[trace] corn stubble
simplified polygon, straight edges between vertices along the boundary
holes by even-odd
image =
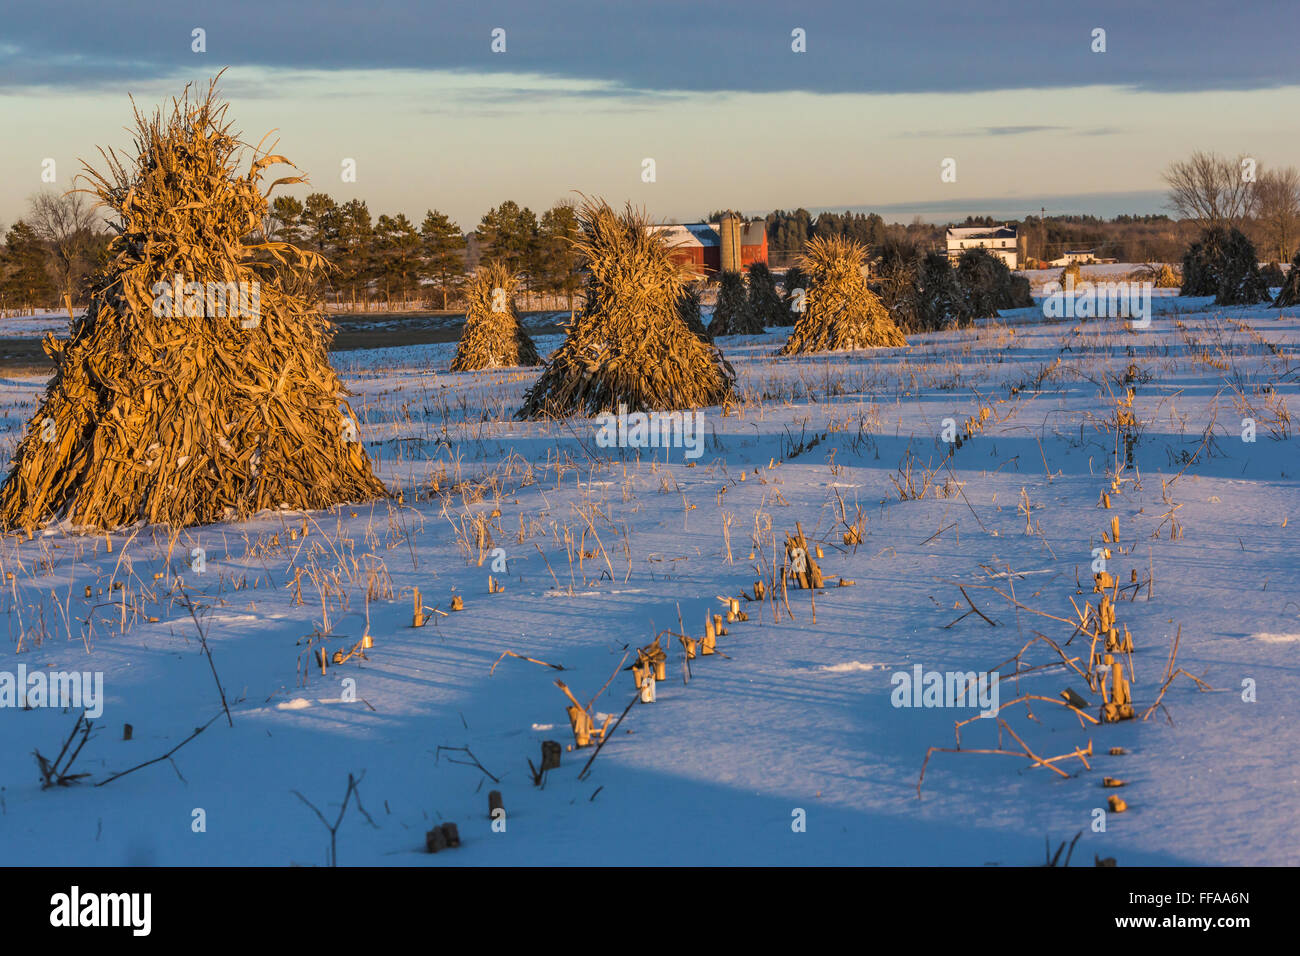
[[[520,281],[503,263],[491,262],[478,269],[467,290],[468,306],[466,321],[450,370],[455,372],[507,367],[538,366],[542,361],[534,344],[524,330],[515,303],[515,295]]]
[[[84,167],[90,189],[115,215],[107,267],[95,277],[88,311],[74,321],[67,341],[46,337],[45,348],[57,367],[0,492],[0,527],[29,530],[56,519],[80,530],[108,530],[138,521],[184,526],[249,515],[265,508],[320,509],[340,502],[372,499],[387,494],[359,441],[349,441],[352,410],[327,356],[328,323],[316,309],[311,291],[329,265],[317,254],[260,237],[269,192],[277,186],[305,181],[299,175],[277,179],[263,192],[260,181],[267,167],[290,162],[256,147],[248,173],[238,173],[245,147],[231,129],[213,79],[204,96],[185,94],[148,118],[135,110],[135,157],[102,151],[106,173]],[[260,319],[248,329],[244,318],[223,308],[184,310],[219,314],[154,315],[154,286],[180,275],[183,282],[260,283]],[[54,423],[53,441],[46,441],[40,424],[48,418]]]
[[[809,285],[804,304],[789,338],[777,354],[794,354],[811,352],[906,346],[907,341],[880,300],[868,287],[863,271],[866,261],[866,249],[860,244],[842,236],[812,238],[800,263]]]
[[[719,351],[690,330],[678,309],[684,293],[685,274],[671,259],[665,237],[649,230],[647,216],[628,205],[620,215],[604,201],[586,200],[578,213],[583,234],[575,243],[589,270],[585,306],[569,329],[565,342],[551,355],[543,372],[525,396],[518,418],[613,412],[623,403],[631,411],[662,411],[719,405],[732,398],[735,372]]]

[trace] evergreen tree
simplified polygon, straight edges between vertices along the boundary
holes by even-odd
[[[1270,297],[1267,284],[1259,269],[1257,252],[1252,241],[1236,228],[1229,230],[1224,246],[1215,305],[1246,305],[1269,301]]]
[[[770,249],[777,252],[798,253],[802,251],[809,237],[812,217],[806,209],[801,208],[790,212],[778,210],[766,216],[766,225]]]
[[[436,210],[428,210],[421,226],[420,235],[422,258],[422,277],[432,279],[442,293],[442,309],[448,309],[450,296],[464,277],[464,263],[462,255],[466,242],[458,225],[446,215]]]
[[[337,227],[333,237],[333,254],[340,286],[348,290],[353,304],[357,301],[359,293],[362,301],[368,301],[368,290],[370,281],[374,276],[374,230],[370,213],[366,203],[359,199],[353,199],[338,207],[336,215]]]
[[[972,316],[953,268],[945,252],[932,250],[924,256],[920,263],[918,307],[916,317],[919,328],[930,330],[942,329],[950,322],[954,322],[959,326],[965,326],[970,323]]]
[[[1222,270],[1223,248],[1227,239],[1227,231],[1221,227],[1209,227],[1202,232],[1199,239],[1190,245],[1184,254],[1182,265],[1183,282],[1180,292],[1183,296],[1196,296],[1217,295],[1219,279]]]
[[[513,201],[506,201],[483,216],[478,231],[480,238],[486,246],[491,259],[501,263],[513,274],[525,274],[527,283],[531,288],[533,277],[532,272],[538,267],[537,244],[538,227],[535,214],[526,207],[521,207]]]
[[[581,284],[579,269],[581,262],[575,243],[581,232],[576,210],[571,203],[562,202],[544,213],[538,228],[537,251],[537,283],[542,290],[567,296],[571,312],[573,308],[574,297]]]
[[[798,303],[796,299],[796,290],[803,290],[805,297],[808,290],[808,277],[801,268],[796,265],[787,269],[782,284],[784,292],[783,305],[784,316],[781,325],[793,324],[797,318],[796,307]]]
[[[308,246],[314,251],[322,253],[334,247],[337,238],[339,226],[339,208],[331,197],[323,193],[313,193],[306,198],[301,219],[301,228]]]
[[[1300,305],[1300,251],[1298,251],[1285,276],[1278,294],[1271,305],[1276,308],[1292,307]]]
[[[56,296],[56,289],[46,267],[46,251],[32,227],[20,219],[8,230],[3,251],[0,255],[0,295],[8,308],[15,306],[30,309],[52,305]]]
[[[267,230],[268,238],[297,244],[301,243],[304,211],[303,203],[295,198],[287,196],[278,196],[271,202],[270,226]]]
[[[961,255],[957,263],[956,276],[971,317],[998,317],[1000,309],[1015,308],[1018,297],[1009,268],[1000,257],[982,248],[967,248]]]
[[[1215,305],[1252,304],[1269,300],[1267,283],[1260,272],[1256,250],[1248,238],[1238,230],[1216,225],[1204,230],[1199,239],[1188,248],[1183,259],[1183,283],[1180,294],[1191,296],[1216,295]]]
[[[405,215],[400,213],[392,217],[383,214],[376,223],[374,247],[376,272],[383,285],[386,299],[391,303],[394,294],[400,295],[404,306],[410,294],[418,288],[420,265],[419,261],[420,236]]]
[[[766,264],[761,262],[755,262],[750,265],[748,272],[748,308],[763,327],[782,326],[788,324],[786,312],[782,298],[777,290],[775,278]]]
[[[740,273],[732,271],[721,272],[719,280],[719,289],[714,313],[708,331],[713,336],[743,334],[760,334],[763,330],[762,323],[756,315],[751,311],[744,278]]]
[[[894,235],[885,240],[879,248],[879,257],[873,267],[874,279],[872,287],[896,323],[904,330],[913,331],[922,327],[919,316],[921,310],[920,287],[921,249],[916,243],[904,235]]]

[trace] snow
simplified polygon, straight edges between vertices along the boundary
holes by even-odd
[[[1145,267],[1147,263],[1097,263],[1080,265],[1080,273],[1083,280],[1088,281],[1118,282],[1130,277],[1139,270]],[[1059,282],[1064,268],[1056,265],[1045,269],[1019,270],[1019,274],[1029,279],[1032,287],[1037,291],[1047,284],[1053,282]],[[1157,290],[1157,292],[1167,292],[1178,293],[1174,290]]]
[[[1271,633],[1260,633],[1252,635],[1254,639],[1269,643],[1281,644],[1286,643],[1300,643],[1300,633],[1279,634]]]
[[[352,805],[339,832],[339,865],[676,864],[1032,864],[1082,830],[1074,864],[1298,864],[1297,805],[1300,579],[1295,559],[1300,456],[1286,422],[1268,419],[1268,394],[1295,404],[1300,320],[1268,307],[1215,309],[1206,300],[1164,297],[1144,330],[1111,319],[1047,322],[1032,308],[967,330],[913,335],[910,349],[776,358],[786,330],[719,340],[740,377],[740,406],[707,410],[707,450],[692,464],[677,450],[596,449],[591,421],[517,422],[511,418],[536,370],[447,374],[454,343],[335,354],[377,469],[401,499],[189,529],[171,544],[161,528],[82,538],[67,531],[0,542],[7,635],[0,666],[104,672],[105,710],[71,770],[91,777],[42,791],[33,748],[52,758],[72,729],[76,710],[0,708],[0,845],[14,864],[323,865],[329,836],[298,793],[333,817],[353,773],[369,820]],[[789,605],[740,601],[750,620],[728,624],[715,656],[685,662],[674,638],[656,704],[634,704],[581,780],[593,748],[568,751],[540,789],[529,778],[544,739],[572,744],[559,678],[586,704],[614,676],[591,710],[618,719],[635,695],[626,652],[683,623],[691,636],[759,577],[756,533],[766,556],[796,523],[824,549],[822,592],[788,591]],[[1097,727],[1048,702],[1008,703],[1026,692],[1054,699],[1067,687],[1101,702],[1036,634],[1087,660],[1088,646],[1065,623],[1091,594],[1092,550],[1102,546],[1122,587],[1153,572],[1154,584],[1116,605],[1135,642],[1133,695],[1140,715],[1159,695],[1174,635],[1180,634],[1176,665],[1213,689],[1178,676],[1150,717]],[[976,708],[894,707],[891,676],[917,666],[943,672],[1002,670],[1000,718],[1042,758],[1092,746],[1091,770],[1068,758],[1065,779],[1023,757],[938,752]],[[34,409],[41,381],[0,380],[0,452],[8,455]],[[1115,401],[1131,380],[1139,432],[1133,467],[1113,486]],[[986,404],[994,415],[945,465],[944,418],[961,424]],[[895,485],[909,452],[933,480],[924,498],[901,500]],[[960,728],[963,748],[999,749],[998,722],[983,718]],[[424,832],[441,820],[458,823],[462,847],[427,855]],[[1102,776],[1122,777],[1128,810],[1091,829],[1108,796]],[[487,516],[508,570],[474,544],[472,515]],[[368,631],[375,645],[320,674],[315,647],[349,653]],[[493,832],[486,798],[496,788],[504,797],[506,832]],[[1243,399],[1259,423],[1256,443],[1240,440]],[[169,758],[106,783],[109,776],[166,753],[212,720]],[[863,543],[846,546],[842,532],[862,509]],[[413,587],[419,587],[429,623],[412,628]],[[180,595],[197,605],[212,663]],[[1120,519],[1120,545],[1101,541],[1112,516]],[[198,546],[207,551],[204,574],[187,567]],[[1029,644],[1018,678],[1006,663]],[[118,580],[134,605],[123,618]],[[230,702],[228,725],[212,669]],[[489,572],[506,588],[489,595]]]
[[[50,310],[38,309],[28,314],[0,317],[0,334],[7,337],[42,338],[49,332],[57,336],[68,335],[70,320],[67,310]]]

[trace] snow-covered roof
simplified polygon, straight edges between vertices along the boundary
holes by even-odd
[[[1018,227],[1005,225],[1000,227],[986,227],[988,226],[948,228],[946,232],[946,238],[950,240],[1007,238],[1012,239],[1017,237]]]

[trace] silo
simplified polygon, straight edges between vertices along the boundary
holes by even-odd
[[[739,219],[730,215],[725,215],[722,219],[720,225],[721,246],[720,253],[720,264],[722,272],[740,272],[742,268],[741,247],[741,223]]]

